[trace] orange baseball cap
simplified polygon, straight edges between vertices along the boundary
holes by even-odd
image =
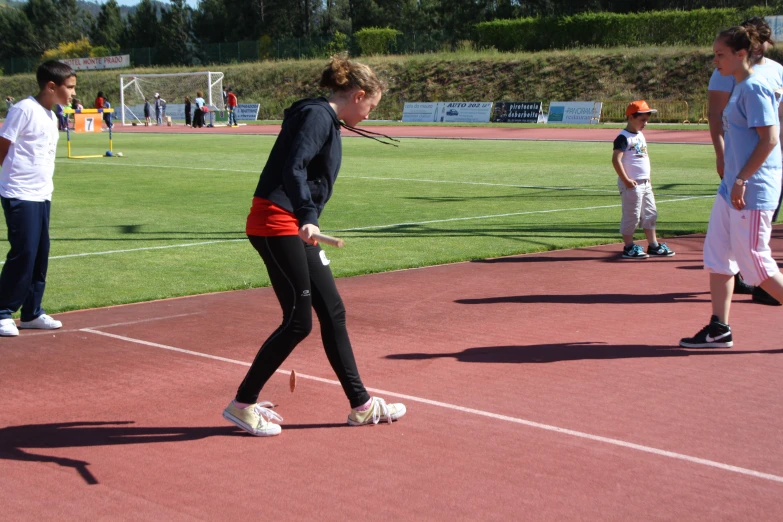
[[[650,113],[657,113],[658,111],[649,107],[646,101],[642,100],[638,100],[636,101],[632,101],[628,106],[625,112],[626,116],[631,116],[638,113],[643,113],[641,114]]]

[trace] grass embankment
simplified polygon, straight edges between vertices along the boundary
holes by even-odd
[[[387,79],[390,88],[373,116],[378,119],[400,119],[404,102],[409,101],[568,101],[624,101],[640,98],[651,100],[686,100],[690,106],[690,121],[697,121],[706,98],[706,88],[713,69],[710,49],[693,47],[586,49],[529,53],[460,53],[360,58]],[[322,93],[317,83],[325,60],[310,60],[214,65],[207,68],[225,73],[224,85],[233,85],[241,103],[261,103],[259,119],[280,119],[284,108],[297,99]],[[102,90],[113,100],[119,100],[119,70],[81,72],[77,89],[86,106],[90,106],[97,91]],[[35,90],[34,75],[17,75],[0,78],[0,93],[21,99]],[[136,73],[188,72],[205,68],[135,68]]]

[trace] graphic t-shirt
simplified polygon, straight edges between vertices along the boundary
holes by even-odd
[[[619,150],[623,152],[621,162],[626,173],[631,180],[637,181],[650,179],[650,174],[651,168],[647,148],[646,140],[641,132],[635,133],[623,129],[614,141],[613,150]]]

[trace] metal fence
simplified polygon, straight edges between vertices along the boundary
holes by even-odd
[[[647,100],[650,107],[656,109],[657,113],[652,114],[649,121],[653,123],[691,123],[691,120],[695,120],[694,123],[698,123],[703,120],[702,116],[705,109],[700,106],[694,116],[691,113],[691,107],[687,101],[681,100],[668,101],[656,100]],[[601,114],[601,121],[608,122],[621,122],[626,120],[625,111],[631,100],[626,101],[615,101],[603,102]]]

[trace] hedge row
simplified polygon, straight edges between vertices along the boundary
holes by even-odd
[[[587,46],[604,47],[658,45],[688,45],[711,46],[716,34],[722,29],[738,24],[745,19],[754,16],[767,16],[775,14],[779,9],[771,7],[755,7],[748,9],[701,9],[689,11],[670,10],[623,14],[613,13],[587,13],[563,17],[545,17],[498,20],[475,25],[478,46],[488,48],[493,47],[500,51],[536,51],[546,49],[562,49]]]

